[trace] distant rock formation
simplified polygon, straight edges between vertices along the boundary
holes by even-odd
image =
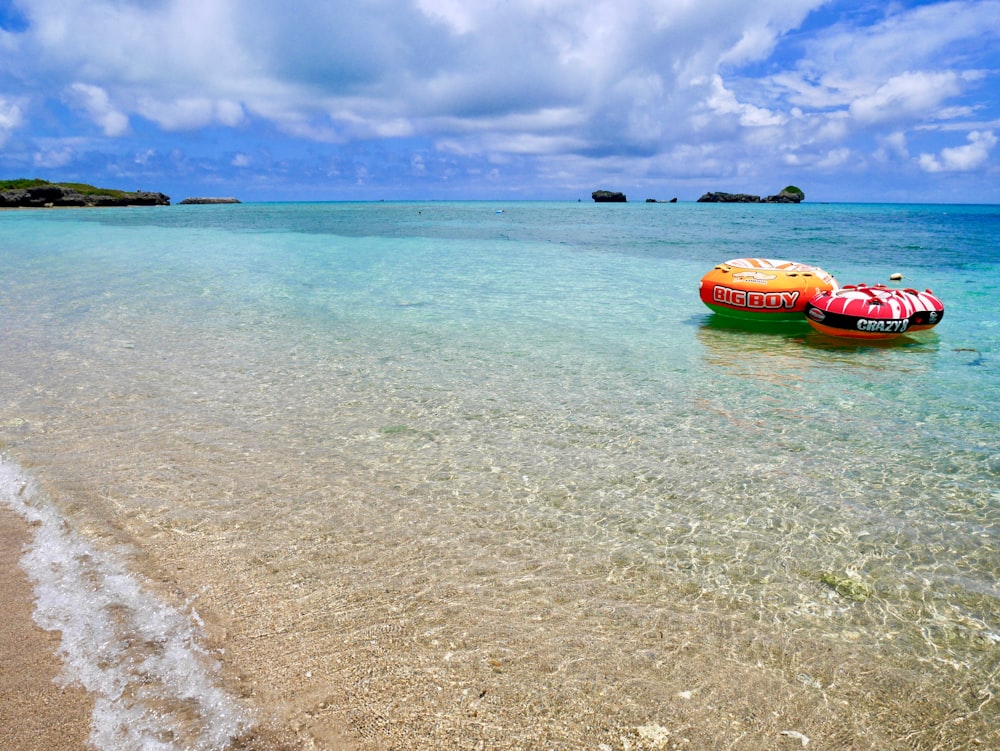
[[[597,190],[592,193],[592,197],[595,202],[619,202],[623,203],[627,202],[626,195],[620,192],[616,192],[604,190]]]
[[[178,205],[212,204],[238,204],[242,202],[235,197],[190,197],[181,201]]]
[[[33,184],[26,187],[16,187],[0,190],[0,207],[11,208],[86,207],[145,206],[170,205],[170,198],[162,193],[141,191],[129,192],[101,189],[83,185],[62,185],[36,181],[40,184]]]
[[[707,192],[698,199],[698,202],[719,203],[757,203],[761,201],[760,196],[748,194],[734,194],[723,192]]]
[[[805,196],[803,192],[798,188],[794,186],[788,186],[779,193],[765,198],[762,202],[773,203],[799,203],[804,200]]]
[[[805,196],[801,189],[794,186],[787,186],[780,193],[762,198],[756,195],[746,194],[733,194],[722,192],[707,192],[699,198],[698,202],[745,203],[799,203],[804,200]]]
[[[648,203],[677,203],[678,200],[675,196],[668,201],[659,200],[654,198],[647,198],[645,202]]]

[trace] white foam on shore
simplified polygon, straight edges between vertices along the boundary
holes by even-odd
[[[169,607],[144,590],[139,580],[112,556],[95,548],[73,531],[45,499],[29,476],[14,462],[0,454],[0,501],[34,524],[34,539],[20,563],[33,581],[36,600],[34,619],[44,629],[61,631],[62,639],[59,651],[64,666],[60,681],[81,685],[95,697],[89,743],[103,751],[219,751],[252,725],[245,709],[215,684],[219,665],[198,642],[197,614],[192,607],[189,616]]]

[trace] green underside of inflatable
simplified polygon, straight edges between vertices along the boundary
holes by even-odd
[[[714,313],[728,318],[747,322],[780,324],[799,323],[806,325],[807,321],[802,311],[790,311],[764,312],[736,309],[724,306],[705,303]]]

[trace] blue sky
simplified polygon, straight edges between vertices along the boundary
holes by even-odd
[[[619,0],[613,3],[560,0],[0,0],[0,178],[31,177],[167,192],[175,202],[190,196],[235,196],[245,200],[588,199],[594,189],[621,190],[634,202],[648,198],[694,200],[708,189],[769,195],[792,183],[805,190],[807,201],[1000,202],[1000,0],[923,1],[717,0]]]

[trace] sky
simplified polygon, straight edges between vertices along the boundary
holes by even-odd
[[[648,199],[694,201],[707,190],[769,195],[795,184],[810,202],[1000,203],[1000,0],[615,0],[76,0],[0,0],[0,179],[32,178],[165,192],[174,203],[192,196],[233,196],[245,201],[348,200],[586,200],[597,189],[625,192],[630,202]]]

